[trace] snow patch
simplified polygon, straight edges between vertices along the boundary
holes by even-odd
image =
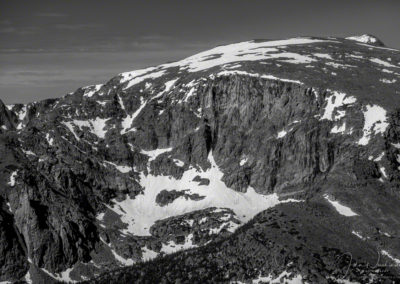
[[[330,203],[334,206],[338,213],[344,216],[349,217],[354,216],[358,216],[358,214],[357,214],[351,210],[351,208],[345,206],[340,204],[338,201],[331,200],[328,195],[324,195],[324,198]]]
[[[224,68],[229,69],[234,69],[242,67],[241,66],[241,64],[235,64],[227,66]]]
[[[371,58],[370,61],[377,64],[387,67],[398,68],[400,68],[400,67],[389,63],[385,61],[378,58]]]
[[[252,77],[256,77],[264,79],[279,80],[277,81],[289,82],[298,84],[302,85],[303,83],[299,81],[295,80],[285,79],[276,77],[272,75],[263,75],[255,73],[249,73],[245,71],[234,70],[230,71],[225,70],[218,73],[217,76],[221,76],[238,75],[243,75]]]
[[[96,217],[97,220],[102,221],[103,221],[104,215],[105,217],[105,213],[103,212],[101,213],[99,213]]]
[[[264,283],[277,284],[281,283],[290,284],[299,284],[304,283],[303,279],[301,275],[292,275],[292,273],[290,272],[284,271],[274,279],[271,274],[267,276],[261,276],[261,275],[257,278],[252,280],[252,284]]]
[[[124,89],[124,90],[129,88],[147,79],[154,79],[162,76],[165,72],[165,70],[160,70],[156,68],[158,67],[148,67],[150,68],[141,69],[128,72],[126,72],[119,74],[120,78],[121,76],[120,83],[124,83],[128,82],[127,86]],[[146,82],[146,89],[152,85],[149,86]]]
[[[365,34],[364,35],[356,36],[345,37],[347,38],[345,39],[351,40],[368,44],[375,43],[377,42],[377,39],[375,37]]]
[[[391,143],[391,145],[398,149],[400,149],[400,143]]]
[[[209,231],[209,235],[216,235],[220,234],[220,232],[224,229],[232,233],[239,227],[239,224],[238,224],[234,222],[230,221],[227,223],[223,223],[217,228],[211,228]]]
[[[66,121],[62,122],[70,131],[75,137],[78,140],[80,140],[74,129],[74,126],[79,128],[83,132],[82,127],[86,127],[90,129],[90,132],[94,134],[98,137],[100,138],[104,138],[107,131],[103,129],[106,127],[106,122],[110,119],[104,119],[97,117],[96,119],[80,120]]]
[[[45,137],[49,145],[52,146],[54,145],[54,139],[50,137],[50,135],[48,132]]]
[[[158,253],[154,251],[147,248],[148,247],[143,247],[142,250],[142,260],[144,261],[148,261],[157,257],[158,255]]]
[[[88,86],[83,88],[81,88],[85,90],[83,96],[86,97],[91,97],[100,90],[103,85],[104,84],[100,84],[96,85]]]
[[[196,89],[193,87],[192,87],[186,95],[184,101],[185,102],[187,102],[189,98],[195,94]]]
[[[166,244],[163,243],[162,245],[161,252],[168,254],[171,254],[178,251],[193,248],[198,246],[196,245],[194,245],[193,242],[193,234],[189,234],[185,240],[186,241],[182,244],[176,244],[172,241],[170,241]]]
[[[391,79],[393,80],[383,78],[383,79],[378,80],[383,83],[390,84],[397,82],[397,80],[395,79]]]
[[[239,164],[241,166],[242,166],[247,163],[248,159],[247,158],[243,158],[243,160],[242,158]]]
[[[21,149],[24,154],[26,155],[37,156],[35,153],[30,150],[27,150]]]
[[[326,62],[325,64],[329,66],[331,66],[337,69],[339,68],[344,69],[353,68],[357,67],[355,65],[343,64],[338,63],[334,62]]]
[[[141,153],[150,157],[148,161],[149,162],[155,160],[157,157],[158,156],[164,153],[172,151],[173,148],[171,146],[170,148],[158,149],[148,151],[142,150],[141,149]]]
[[[126,266],[130,266],[134,264],[134,263],[133,259],[126,259],[121,256],[114,251],[116,250],[111,249],[111,251],[117,261],[119,261],[122,265]]]
[[[129,266],[134,264],[134,263],[133,259],[126,259],[121,256],[115,252],[116,251],[112,249],[111,246],[100,237],[100,239],[105,245],[109,247],[111,251],[114,256],[115,259],[123,265],[125,266]]]
[[[353,234],[357,236],[359,238],[363,240],[366,240],[366,238],[362,236],[359,232],[353,230],[352,233]]]
[[[122,110],[126,111],[123,101],[120,95],[117,95],[118,101],[122,109]]]
[[[164,92],[167,92],[171,90],[171,89],[174,85],[176,81],[178,81],[179,78],[178,78],[171,80],[165,83],[165,88]]]
[[[384,255],[391,259],[392,261],[396,263],[396,265],[400,265],[400,259],[398,259],[394,257],[388,252],[385,250],[381,250],[382,255]]]
[[[131,171],[132,171],[132,167],[128,166],[120,165],[118,165],[112,162],[106,161],[103,162],[112,166],[122,173],[127,173]]]
[[[101,106],[105,106],[108,102],[109,101],[97,101],[95,102],[101,105]]]
[[[330,59],[328,60],[332,60],[334,59],[330,56],[332,55],[321,53],[315,53],[312,55],[319,58]]]
[[[253,188],[249,187],[246,193],[237,192],[227,187],[221,180],[223,174],[217,166],[211,153],[210,152],[209,159],[212,167],[205,171],[192,168],[184,172],[182,178],[178,180],[173,177],[167,176],[161,176],[145,175],[141,172],[140,179],[141,186],[145,188],[144,193],[137,196],[133,199],[127,198],[122,201],[113,200],[114,205],[108,207],[120,216],[121,220],[129,226],[125,229],[121,233],[143,236],[150,236],[149,230],[152,225],[158,220],[187,213],[196,210],[206,209],[211,207],[232,209],[242,223],[246,222],[256,214],[262,211],[281,203],[277,194],[264,195],[256,193]],[[205,197],[204,199],[195,201],[181,197],[174,200],[175,201],[163,207],[157,206],[155,200],[157,195],[162,189],[182,191],[189,189],[190,194],[198,194]],[[201,186],[192,180],[198,175],[211,181],[209,186]],[[152,155],[152,158],[157,157],[158,153]]]
[[[390,70],[383,68],[385,69],[380,70],[385,73],[390,73],[391,74],[395,72]]]
[[[101,138],[104,138],[106,133],[106,132],[104,129],[106,125],[106,122],[110,119],[104,119],[97,117],[97,118],[93,120],[89,120],[89,122],[91,125],[92,133]]]
[[[337,134],[338,133],[344,133],[346,129],[346,124],[345,122],[340,126],[335,125],[331,130],[331,133]]]
[[[22,129],[24,125],[23,124],[23,120],[25,119],[27,112],[27,108],[25,104],[17,114],[19,122],[17,126],[18,131],[19,130]]]
[[[385,109],[377,105],[366,105],[366,111],[364,111],[364,121],[365,119],[363,130],[363,135],[358,142],[358,145],[368,145],[371,135],[375,135],[379,133],[383,134],[388,126],[386,113]]]
[[[385,167],[380,167],[380,170],[384,178],[387,178],[387,176],[386,172]]]
[[[73,269],[71,268],[69,268],[64,271],[60,273],[52,273],[47,270],[43,268],[40,269],[54,279],[61,281],[73,283],[77,283],[79,281],[72,280],[69,275],[70,273]]]
[[[131,87],[142,82],[143,81],[149,79],[155,79],[160,77],[164,75],[166,71],[164,70],[157,71],[155,72],[150,72],[156,68],[152,68],[145,69],[143,70],[147,70],[151,69],[148,73],[135,76],[134,73],[140,73],[141,70],[131,72],[123,73],[121,74],[123,78],[122,80],[121,78],[121,83],[128,81],[128,83],[124,89],[123,90],[129,89]],[[126,79],[125,81],[125,78],[129,78],[129,75],[131,75],[132,79]],[[125,75],[122,74],[127,74]]]
[[[17,171],[13,171],[10,176],[9,179],[8,185],[13,186],[15,186],[15,178],[17,175],[18,171],[16,170]]]
[[[33,284],[32,279],[30,275],[30,272],[28,271],[26,275],[24,277],[25,282],[28,284],[32,284],[32,282]]]
[[[364,59],[364,57],[360,55],[351,54],[347,54],[345,55],[356,59]]]
[[[346,279],[340,279],[330,276],[327,277],[327,278],[332,280],[336,282],[333,283],[346,284],[361,284],[361,283],[357,281],[353,281]]]
[[[283,130],[282,129],[279,133],[278,131],[277,138],[279,139],[284,137],[285,135],[286,137],[287,131]]]
[[[131,131],[135,131],[136,130],[135,128],[131,128],[131,126],[134,120],[140,113],[147,104],[147,101],[145,102],[142,96],[141,99],[141,104],[139,108],[131,115],[128,115],[122,120],[121,125],[123,129],[121,131],[121,135]]]
[[[150,99],[153,100],[154,100],[160,97],[164,94],[171,90],[175,83],[179,78],[175,79],[169,81],[165,83],[165,89],[161,92],[155,96]]]
[[[179,167],[183,167],[184,166],[184,162],[180,160],[176,159],[173,159],[174,163]]]
[[[333,91],[333,95],[330,96],[325,99],[327,103],[326,107],[325,108],[323,116],[322,115],[321,120],[325,119],[329,120],[334,121],[338,120],[345,116],[345,111],[337,111],[336,115],[335,112],[336,108],[338,108],[352,104],[356,102],[356,98],[351,96],[346,96],[346,94],[341,92]]]
[[[385,154],[385,152],[382,152],[378,157],[373,160],[376,162],[382,161],[380,160],[383,158]]]

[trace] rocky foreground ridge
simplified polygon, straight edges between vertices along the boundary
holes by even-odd
[[[61,98],[25,104],[0,105],[0,281],[8,282],[47,283],[87,281],[91,283],[216,283],[253,283],[275,281],[318,283],[389,283],[400,280],[400,51],[384,47],[376,37],[366,36],[345,38],[317,38],[307,37],[273,41],[259,40],[220,46],[179,61],[120,74],[104,84],[81,88]]]

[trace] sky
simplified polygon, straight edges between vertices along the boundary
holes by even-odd
[[[66,0],[36,1],[10,0],[0,0],[0,98],[5,104],[25,103],[48,98],[60,97],[80,87],[105,82],[119,73],[178,60],[218,45],[254,39],[278,39],[299,36],[337,36],[342,37],[366,33],[374,35],[381,39],[387,46],[400,49],[400,0],[262,0],[192,0],[188,1],[176,0],[132,0],[128,1],[114,0]]]

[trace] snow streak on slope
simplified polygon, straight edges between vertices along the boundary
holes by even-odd
[[[372,62],[386,67],[396,68],[400,68],[400,67],[389,63],[383,60],[377,58],[373,58],[369,60]]]
[[[337,201],[332,200],[328,195],[324,195],[324,197],[330,204],[334,206],[338,213],[344,216],[349,217],[354,216],[358,216],[352,209],[341,204]]]
[[[141,104],[139,108],[131,115],[127,114],[127,116],[122,120],[121,125],[122,126],[121,135],[126,133],[130,131],[134,131],[136,130],[135,128],[131,128],[131,126],[134,120],[140,113],[146,105],[148,101],[144,101],[143,97],[141,97]]]
[[[396,263],[397,266],[400,266],[400,259],[398,259],[394,257],[388,252],[385,250],[381,250],[382,255],[384,255],[391,259],[392,261]]]
[[[164,91],[160,92],[160,93],[153,97],[152,98],[151,100],[154,100],[160,97],[165,93],[166,93],[171,90],[175,83],[178,79],[174,79],[172,80],[171,80],[165,83],[165,87]]]
[[[134,199],[126,199],[119,202],[114,199],[114,205],[109,208],[121,216],[121,220],[129,226],[122,233],[143,236],[150,236],[149,230],[152,225],[158,220],[182,214],[193,211],[211,207],[224,208],[229,208],[233,210],[240,221],[245,222],[261,211],[276,205],[281,202],[276,194],[266,195],[257,194],[253,188],[249,187],[246,193],[240,193],[228,188],[221,180],[223,174],[217,166],[211,153],[208,158],[211,163],[211,168],[205,171],[198,171],[192,168],[185,172],[180,180],[174,178],[169,176],[157,176],[141,174],[140,183],[145,189],[143,194],[138,196]],[[196,201],[179,197],[171,203],[162,207],[155,202],[156,196],[164,189],[181,191],[189,189],[187,193],[194,194],[198,194],[206,198]],[[201,186],[192,180],[198,175],[211,181],[209,186]]]
[[[150,157],[149,158],[148,162],[149,162],[157,158],[157,156],[158,156],[164,153],[172,151],[173,148],[171,147],[172,148],[168,148],[152,150],[148,151],[142,150],[141,153],[146,155]]]
[[[171,90],[175,83],[178,79],[174,79],[169,81],[165,83],[165,89],[157,95],[146,101],[142,97],[140,98],[141,102],[141,104],[139,108],[132,114],[127,114],[127,116],[123,119],[121,123],[122,127],[121,134],[124,134],[131,131],[136,131],[136,129],[131,127],[132,124],[135,119],[141,112],[147,104],[149,101],[154,100],[160,97],[165,93]],[[156,78],[159,74],[161,76],[162,74],[158,72],[143,76],[145,77],[140,77],[144,80],[149,78],[153,76],[152,78]],[[120,105],[121,105],[122,109],[126,111],[125,107],[121,98],[122,97],[118,97]],[[132,82],[131,80],[128,85],[129,86]]]
[[[302,85],[303,83],[297,80],[293,80],[281,78],[276,77],[272,75],[267,75],[263,74],[263,75],[255,73],[249,73],[245,71],[233,70],[231,71],[222,71],[217,74],[217,76],[221,76],[238,75],[243,75],[252,77],[256,77],[264,79],[276,80],[280,81],[293,83]]]

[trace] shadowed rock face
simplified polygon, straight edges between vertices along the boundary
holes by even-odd
[[[400,275],[395,263],[400,262],[399,180],[400,130],[399,100],[400,52],[348,39],[297,38],[278,42],[256,41],[220,47],[177,62],[121,74],[104,84],[82,88],[61,98],[21,105],[6,106],[0,102],[0,251],[0,280],[21,280],[29,276],[35,281],[82,280],[93,278],[108,271],[114,271],[110,276],[102,275],[103,282],[165,281],[203,279],[203,283],[209,281],[249,281],[258,277],[296,276],[310,282],[320,282],[331,274],[333,282],[343,278],[364,282],[373,271],[376,279]],[[337,271],[332,262],[349,251],[358,261],[344,274],[347,257]],[[368,265],[376,254],[392,265],[375,272]],[[205,277],[176,275],[179,265],[186,271],[193,269]],[[134,274],[128,269],[115,270],[136,263]],[[165,255],[187,249],[192,249],[169,257]],[[152,264],[140,263],[158,257]]]
[[[197,194],[188,194],[183,191],[179,191],[173,190],[169,191],[165,190],[163,190],[157,195],[155,200],[158,205],[163,206],[170,204],[168,203],[173,203],[176,198],[182,197],[186,199],[195,200],[199,200],[204,199],[204,197]]]
[[[0,212],[0,227],[1,229],[0,238],[2,241],[0,247],[0,251],[2,256],[1,263],[1,276],[0,280],[15,279],[22,277],[24,277],[29,267],[26,261],[26,254],[24,245],[23,240],[19,237],[18,233],[15,228],[12,217],[7,211],[2,209]]]

